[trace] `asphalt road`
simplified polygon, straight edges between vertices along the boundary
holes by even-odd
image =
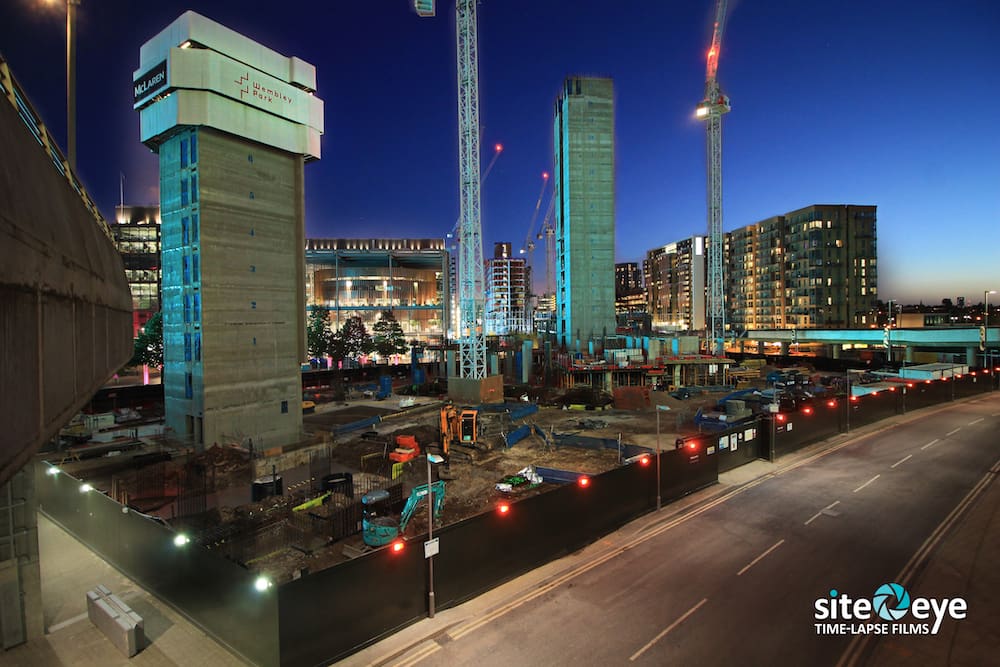
[[[881,584],[898,581],[920,549],[1000,457],[1000,395],[987,395],[848,443],[777,474],[766,477],[678,518],[654,522],[626,548],[584,563],[478,619],[460,623],[439,634],[428,648],[400,665],[556,665],[837,665],[853,637],[817,635],[814,602],[834,589],[853,598],[870,597]]]

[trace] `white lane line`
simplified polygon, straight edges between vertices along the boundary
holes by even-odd
[[[910,455],[908,455],[891,466],[891,468],[895,468],[903,463],[909,459],[913,457],[911,453]]]
[[[630,661],[634,661],[663,637],[685,620],[707,602],[707,598],[704,598],[650,641],[630,657]]]
[[[938,442],[939,442],[939,439],[935,439],[921,447],[921,450],[925,450],[932,446]]]
[[[878,474],[854,490],[853,492],[856,493],[875,481],[881,476]]]
[[[88,618],[88,613],[85,612],[78,615],[51,626],[47,630],[47,634],[51,634],[80,621]]]
[[[956,433],[961,430],[961,427],[959,427],[947,433],[945,437],[950,436]]]
[[[838,500],[824,508],[818,512],[805,522],[804,525],[808,525],[814,520],[820,516],[826,511],[832,508],[841,502]]]
[[[778,547],[784,542],[784,538],[776,543],[748,564],[737,573],[737,576],[740,576],[754,565],[761,560]]]
[[[984,421],[985,417],[982,417],[980,418],[968,423],[970,424],[967,425],[974,425],[980,422]]]

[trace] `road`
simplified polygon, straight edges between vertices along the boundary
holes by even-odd
[[[462,620],[392,665],[633,664],[773,665],[778,664],[837,665],[853,637],[817,635],[814,602],[836,589],[842,595],[870,598],[881,584],[898,581],[906,585],[926,541],[1000,459],[1000,395],[991,395],[959,403],[856,440],[840,435],[844,443],[696,508],[681,517],[653,521],[624,547],[582,563],[483,615]]]

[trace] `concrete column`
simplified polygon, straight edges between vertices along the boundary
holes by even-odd
[[[496,354],[488,351],[487,353],[488,357],[489,365],[489,374],[494,376],[499,374],[498,358]]]
[[[976,365],[977,347],[966,347],[966,365],[973,367]]]
[[[833,359],[840,359],[843,348],[841,344],[830,344],[831,351],[831,355]]]
[[[446,350],[446,376],[449,378],[458,376],[456,365],[456,354],[454,350]]]
[[[789,342],[780,342],[780,352],[781,356],[787,356],[789,353]]]
[[[532,363],[533,357],[532,352],[533,346],[532,341],[528,340],[522,342],[522,364],[521,383],[528,383],[530,378],[530,373],[532,369]]]
[[[740,354],[744,354],[745,352],[745,341],[744,339],[740,339],[738,343],[738,349]]]
[[[912,363],[914,359],[914,351],[912,346],[907,346],[903,349],[905,350],[904,355],[905,362]]]
[[[672,384],[677,387],[678,387],[682,384],[681,379],[682,379],[681,372],[681,364],[673,364],[673,380]]]

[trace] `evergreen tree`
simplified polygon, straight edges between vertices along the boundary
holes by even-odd
[[[316,358],[328,355],[333,356],[331,350],[334,333],[329,327],[329,312],[323,308],[310,311],[307,326],[307,350],[310,358]]]
[[[404,354],[408,349],[402,328],[391,311],[383,311],[380,318],[373,326],[375,351],[382,357],[386,359],[394,354]]]
[[[134,339],[134,351],[133,356],[128,365],[130,367],[146,365],[162,369],[163,363],[163,337],[162,314],[158,311],[148,320],[139,335]]]
[[[356,358],[374,351],[374,344],[363,322],[360,317],[352,317],[347,319],[337,336],[337,345],[341,347],[342,358],[352,357]]]

